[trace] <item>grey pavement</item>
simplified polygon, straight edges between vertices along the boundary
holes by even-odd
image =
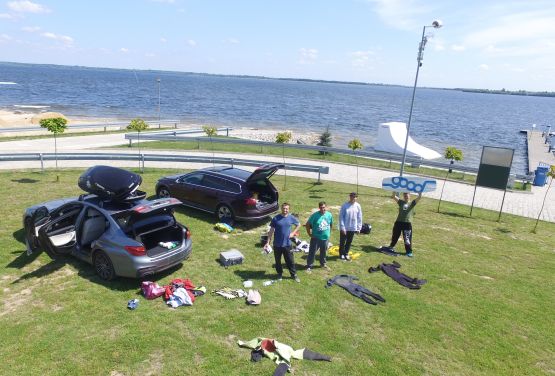
[[[548,194],[540,219],[551,222],[555,222],[555,183],[549,191],[547,183],[544,187],[532,187],[532,192],[507,192],[503,206],[503,212],[536,219],[541,209],[543,198]],[[123,134],[68,137],[58,139],[58,152],[95,152],[130,153],[129,149],[97,149],[122,144],[127,144]],[[290,158],[286,158],[286,162],[292,163],[320,165],[329,167],[329,174],[321,176],[322,180],[356,184],[356,167],[341,164]],[[54,139],[37,139],[32,140],[0,142],[0,153],[54,153]],[[457,182],[447,181],[445,187],[442,200],[471,206],[475,186]],[[503,191],[477,187],[474,206],[478,208],[490,209],[498,212],[503,198]],[[383,178],[394,176],[395,172],[363,167],[359,167],[359,185],[380,188]],[[186,163],[180,162],[146,162],[145,167],[158,167],[182,169],[192,169],[206,167],[213,164]],[[279,157],[263,155],[252,155],[225,153],[218,153],[214,156],[223,157],[237,157],[245,159],[262,160],[270,162],[283,162],[283,158]],[[0,162],[0,169],[35,169],[40,168],[40,162]],[[146,153],[150,153],[174,155],[199,155],[212,156],[211,152],[188,151],[184,152],[174,151],[155,151],[149,149]],[[100,163],[93,161],[58,161],[59,167],[87,167]],[[130,161],[101,161],[112,165],[122,167],[137,167],[138,162]],[[287,175],[312,178],[317,179],[316,174],[308,172],[294,171],[287,171]],[[439,199],[443,181],[438,179],[438,188],[435,192],[427,193],[424,196]],[[47,161],[44,166],[48,168],[54,167],[54,161]]]

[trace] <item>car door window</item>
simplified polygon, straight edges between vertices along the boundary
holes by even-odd
[[[237,193],[241,193],[241,189],[239,184],[226,179],[222,179],[223,186],[222,189],[229,192],[239,194]]]
[[[201,185],[203,178],[203,174],[191,174],[193,175],[188,175],[182,178],[181,181],[183,183],[198,185]]]
[[[202,185],[208,188],[216,189],[221,190],[224,188],[224,179],[209,175],[205,175],[202,181]]]

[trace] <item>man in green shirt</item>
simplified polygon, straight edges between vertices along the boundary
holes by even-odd
[[[403,239],[407,257],[413,257],[412,242],[412,224],[411,224],[414,208],[423,195],[419,193],[417,198],[411,202],[409,193],[403,193],[403,199],[400,199],[394,191],[392,197],[398,205],[399,209],[397,218],[393,228],[391,242],[389,247],[392,249],[396,244],[401,233],[403,234]]]
[[[311,273],[315,257],[315,254],[319,249],[320,253],[320,266],[328,270],[330,269],[326,264],[326,256],[333,220],[332,214],[326,211],[326,202],[319,202],[319,210],[310,216],[306,224],[307,233],[311,239],[309,247],[309,251],[307,259],[307,272]]]

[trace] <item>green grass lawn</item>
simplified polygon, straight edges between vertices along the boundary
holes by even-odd
[[[174,278],[190,278],[196,285],[205,285],[209,291],[222,286],[240,288],[244,279],[252,279],[263,297],[261,306],[247,306],[243,300],[228,300],[208,294],[197,299],[194,306],[170,309],[160,299],[148,301],[139,295],[139,280],[120,279],[106,284],[96,277],[91,266],[69,257],[66,262],[52,262],[45,253],[26,256],[21,221],[22,211],[31,204],[80,194],[76,182],[81,170],[61,170],[59,184],[54,171],[43,174],[29,171],[0,172],[0,279],[1,375],[272,375],[275,365],[268,359],[252,364],[249,350],[237,347],[237,339],[248,340],[258,336],[272,337],[295,348],[305,347],[332,356],[333,362],[292,361],[295,375],[537,375],[555,373],[555,296],[553,287],[555,264],[555,224],[540,222],[537,234],[530,233],[535,221],[505,214],[498,223],[496,212],[475,209],[469,218],[469,207],[443,202],[441,214],[436,212],[437,201],[425,198],[419,203],[414,220],[415,258],[392,258],[374,251],[388,240],[397,209],[386,191],[358,187],[365,220],[373,225],[372,234],[355,237],[353,251],[363,254],[356,260],[347,264],[330,257],[331,273],[316,268],[311,275],[304,272],[305,256],[295,255],[301,284],[287,279],[264,288],[262,282],[275,277],[272,258],[261,254],[258,235],[265,225],[241,226],[229,236],[213,231],[214,217],[188,209],[177,210],[177,219],[191,227],[193,235],[193,254],[182,266],[152,278],[162,285]],[[327,182],[318,186],[312,180],[289,177],[280,198],[291,203],[292,210],[304,222],[320,200],[326,201],[334,217],[354,186]],[[388,302],[372,307],[336,286],[324,289],[327,278],[343,273],[359,276],[360,284],[382,295]],[[395,260],[401,263],[405,274],[428,280],[421,290],[408,290],[381,273],[368,274],[368,267]],[[217,263],[219,252],[236,247],[247,257],[244,264],[224,269]],[[142,188],[152,195],[156,178],[173,171],[151,169],[144,172]],[[138,310],[126,310],[128,299],[140,298]],[[277,188],[283,188],[283,176],[272,178]],[[338,231],[333,231],[332,243],[338,243]]]
[[[141,149],[146,150],[152,150],[156,149],[161,150],[196,150],[209,151],[236,152],[252,154],[283,156],[290,158],[299,158],[349,164],[389,170],[398,171],[400,167],[400,163],[385,160],[357,157],[351,155],[332,153],[334,154],[321,154],[317,151],[291,148],[284,148],[278,145],[272,146],[260,146],[256,145],[212,143],[207,140],[205,141],[181,141],[177,142],[165,141],[157,141],[141,142]],[[405,173],[436,177],[440,179],[445,179],[447,174],[447,170],[423,167],[412,167],[409,163],[404,166]],[[454,181],[463,182],[474,184],[476,180],[476,175],[454,171],[447,176],[447,178]],[[530,185],[517,181],[514,185],[514,190],[530,190]],[[128,143],[120,147],[129,147]],[[137,146],[134,142],[132,147]]]

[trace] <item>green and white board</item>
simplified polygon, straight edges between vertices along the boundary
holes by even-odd
[[[382,188],[386,190],[397,192],[418,193],[430,192],[435,191],[436,187],[436,180],[424,177],[406,176],[397,176],[395,177],[384,178],[382,182]]]

